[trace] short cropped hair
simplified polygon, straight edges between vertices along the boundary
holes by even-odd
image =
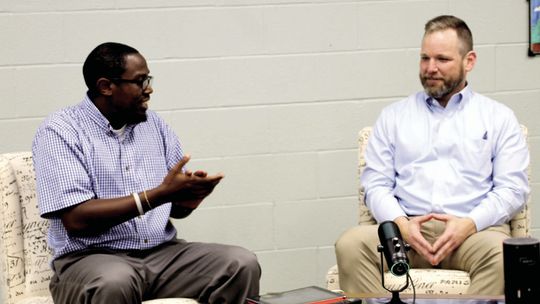
[[[102,77],[110,79],[113,78],[120,78],[125,71],[126,55],[139,53],[136,49],[124,44],[113,42],[107,42],[99,45],[93,50],[90,52],[83,65],[83,76],[90,95],[97,96],[97,80]]]
[[[455,30],[459,39],[461,43],[460,52],[462,56],[466,55],[468,52],[473,50],[473,40],[472,33],[466,23],[462,20],[454,16],[448,15],[442,15],[429,20],[425,25],[425,31],[424,36],[431,33],[444,30],[451,29]]]

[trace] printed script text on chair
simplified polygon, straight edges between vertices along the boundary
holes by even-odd
[[[436,269],[410,269],[410,275],[413,280],[417,293],[422,294],[464,294],[470,284],[470,278],[467,272],[458,270]],[[510,221],[510,224],[512,237],[521,237],[530,236],[530,203],[531,197],[529,196],[524,208]],[[372,128],[366,127],[359,131],[358,140],[358,176],[361,176],[366,164],[364,155]],[[376,223],[365,203],[364,198],[365,193],[363,187],[359,186],[359,225],[372,225]],[[336,264],[329,269],[326,278],[327,288],[331,290],[339,290],[339,271]],[[398,288],[403,282],[403,277],[396,277],[387,272],[385,274],[385,283],[387,287],[394,288]],[[528,131],[526,127],[522,125],[521,127],[525,138],[528,140]],[[403,293],[412,293],[412,286],[409,286]],[[528,173],[530,181],[530,165],[529,163]]]

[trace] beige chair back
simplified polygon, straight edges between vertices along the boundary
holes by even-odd
[[[47,246],[46,233],[48,226],[48,221],[40,217],[38,212],[35,185],[35,176],[30,152],[6,154],[0,155],[0,252],[0,270],[1,302],[9,304],[18,302],[28,297],[43,296],[49,296],[49,282],[52,276],[52,271],[49,266],[51,251]]]

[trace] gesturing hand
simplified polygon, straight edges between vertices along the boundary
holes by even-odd
[[[171,201],[177,204],[181,204],[185,203],[187,207],[194,208],[208,195],[212,192],[214,188],[224,176],[223,174],[208,175],[207,172],[200,170],[193,172],[183,169],[186,163],[190,160],[190,156],[186,155],[168,172],[161,185],[166,201]]]

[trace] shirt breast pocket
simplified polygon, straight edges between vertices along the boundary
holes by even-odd
[[[469,138],[465,140],[465,150],[470,152],[471,153],[484,154],[490,150],[490,144],[488,140],[484,139],[471,139]]]
[[[492,166],[491,143],[489,140],[481,138],[465,138],[463,144],[461,148],[461,157],[463,161],[462,165],[463,167],[477,172],[483,175],[487,174],[491,174]]]

